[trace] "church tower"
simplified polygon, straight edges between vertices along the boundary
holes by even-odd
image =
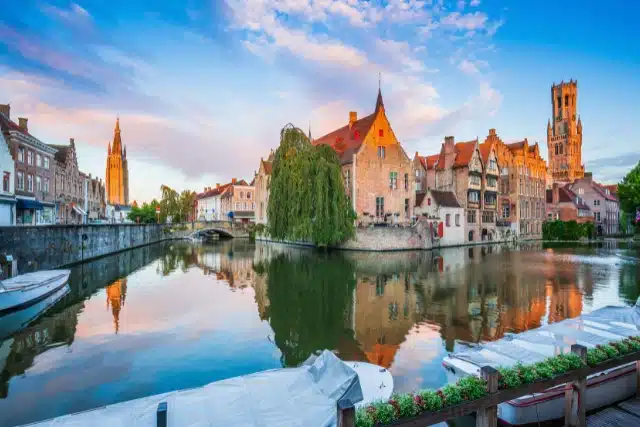
[[[128,205],[129,201],[129,194],[128,187],[129,183],[128,176],[128,163],[126,155],[126,147],[123,147],[121,138],[119,118],[117,118],[114,134],[113,145],[109,142],[106,170],[106,181],[107,203],[113,205]]]
[[[577,98],[578,92],[577,81],[571,80],[567,83],[563,82],[551,86],[552,117],[547,126],[547,137],[549,169],[554,182],[565,183],[572,182],[577,179],[584,177],[584,168],[581,157],[582,145],[582,125],[577,113]]]

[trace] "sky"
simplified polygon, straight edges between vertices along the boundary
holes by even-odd
[[[493,127],[503,140],[539,142],[546,158],[546,124],[551,115],[550,85],[571,79],[578,80],[578,111],[583,123],[583,162],[596,178],[606,183],[617,182],[640,158],[640,138],[634,125],[640,114],[640,33],[636,20],[640,5],[630,0],[591,1],[455,0],[76,0],[0,0],[0,103],[11,103],[11,118],[28,117],[30,132],[45,143],[62,144],[75,137],[80,170],[104,178],[107,148],[118,115],[129,161],[130,198],[143,201],[160,196],[160,185],[197,191],[236,178],[252,179],[261,159],[278,146],[280,129],[289,122],[319,137],[348,123],[349,110],[363,117],[373,111],[379,85],[392,128],[409,155],[437,153],[446,134],[461,141],[485,137]]]

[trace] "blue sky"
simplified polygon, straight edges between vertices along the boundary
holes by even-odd
[[[106,146],[112,136],[116,115],[120,116],[123,139],[130,159],[131,197],[143,201],[159,195],[160,184],[197,190],[238,177],[250,179],[261,157],[277,146],[280,128],[289,121],[319,136],[345,124],[352,109],[362,117],[374,109],[379,73],[387,111],[395,132],[408,153],[435,154],[446,134],[461,140],[484,138],[493,127],[504,140],[539,141],[546,156],[546,125],[551,110],[550,84],[572,78],[579,81],[578,109],[584,126],[583,161],[604,182],[614,182],[640,159],[640,142],[635,124],[640,112],[637,101],[640,96],[640,35],[635,18],[640,10],[636,2],[617,0],[607,2],[486,0],[195,0],[166,2],[151,0],[86,0],[68,1],[24,0],[5,4],[0,19],[0,102],[12,104],[12,117],[28,116],[30,131],[47,143],[63,143],[73,136],[78,146],[80,169],[104,177]]]

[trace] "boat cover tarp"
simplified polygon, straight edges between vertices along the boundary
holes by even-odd
[[[216,382],[199,388],[167,393],[120,403],[80,413],[60,417],[33,425],[43,426],[140,427],[155,427],[157,406],[162,402],[167,402],[167,426],[264,427],[325,427],[336,426],[337,406],[345,407],[354,405],[362,399],[362,393],[357,373],[326,349],[317,357],[311,359],[298,368],[276,369]]]
[[[466,361],[479,366],[505,367],[512,366],[519,362],[526,364],[536,363],[554,355],[570,352],[571,345],[580,344],[590,348],[613,341],[620,340],[630,336],[640,335],[640,307],[638,303],[633,307],[604,307],[589,314],[585,314],[578,317],[543,326],[539,328],[521,333],[507,336],[497,341],[480,344],[470,349],[450,354],[449,357]]]
[[[13,290],[22,288],[26,288],[37,285],[43,285],[53,280],[59,279],[65,276],[69,276],[70,272],[69,270],[45,270],[41,271],[19,275],[11,278],[0,281],[0,290]]]

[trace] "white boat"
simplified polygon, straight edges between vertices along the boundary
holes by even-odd
[[[246,427],[330,427],[336,426],[337,406],[348,407],[370,403],[379,399],[389,399],[393,389],[393,380],[387,369],[362,362],[343,362],[326,349],[318,356],[313,356],[299,367],[270,370],[211,383],[202,387],[166,393],[114,404],[83,412],[63,416],[30,425],[43,427],[74,426],[109,427],[113,426],[148,427],[159,425],[175,426]]]
[[[569,352],[571,344],[579,344],[589,348],[630,337],[640,335],[640,298],[635,307],[606,307],[573,319],[569,319],[518,334],[511,335],[496,341],[478,345],[466,350],[449,354],[443,361],[450,383],[469,375],[479,375],[482,366],[503,367],[513,366],[519,361],[526,365],[535,363],[557,354]],[[518,425],[541,422],[558,419],[564,417],[564,385],[560,385],[535,394],[524,396],[498,405],[498,417],[507,424]],[[613,404],[635,394],[637,381],[634,363],[597,373],[587,378],[586,410],[589,411]]]
[[[70,270],[48,270],[20,275],[0,282],[0,315],[12,310],[23,308],[49,296],[65,285],[70,274]]]
[[[25,308],[18,310],[13,310],[0,317],[0,340],[3,340],[21,330],[47,311],[52,306],[69,292],[70,289],[67,283],[65,285],[39,301],[32,304]]]

